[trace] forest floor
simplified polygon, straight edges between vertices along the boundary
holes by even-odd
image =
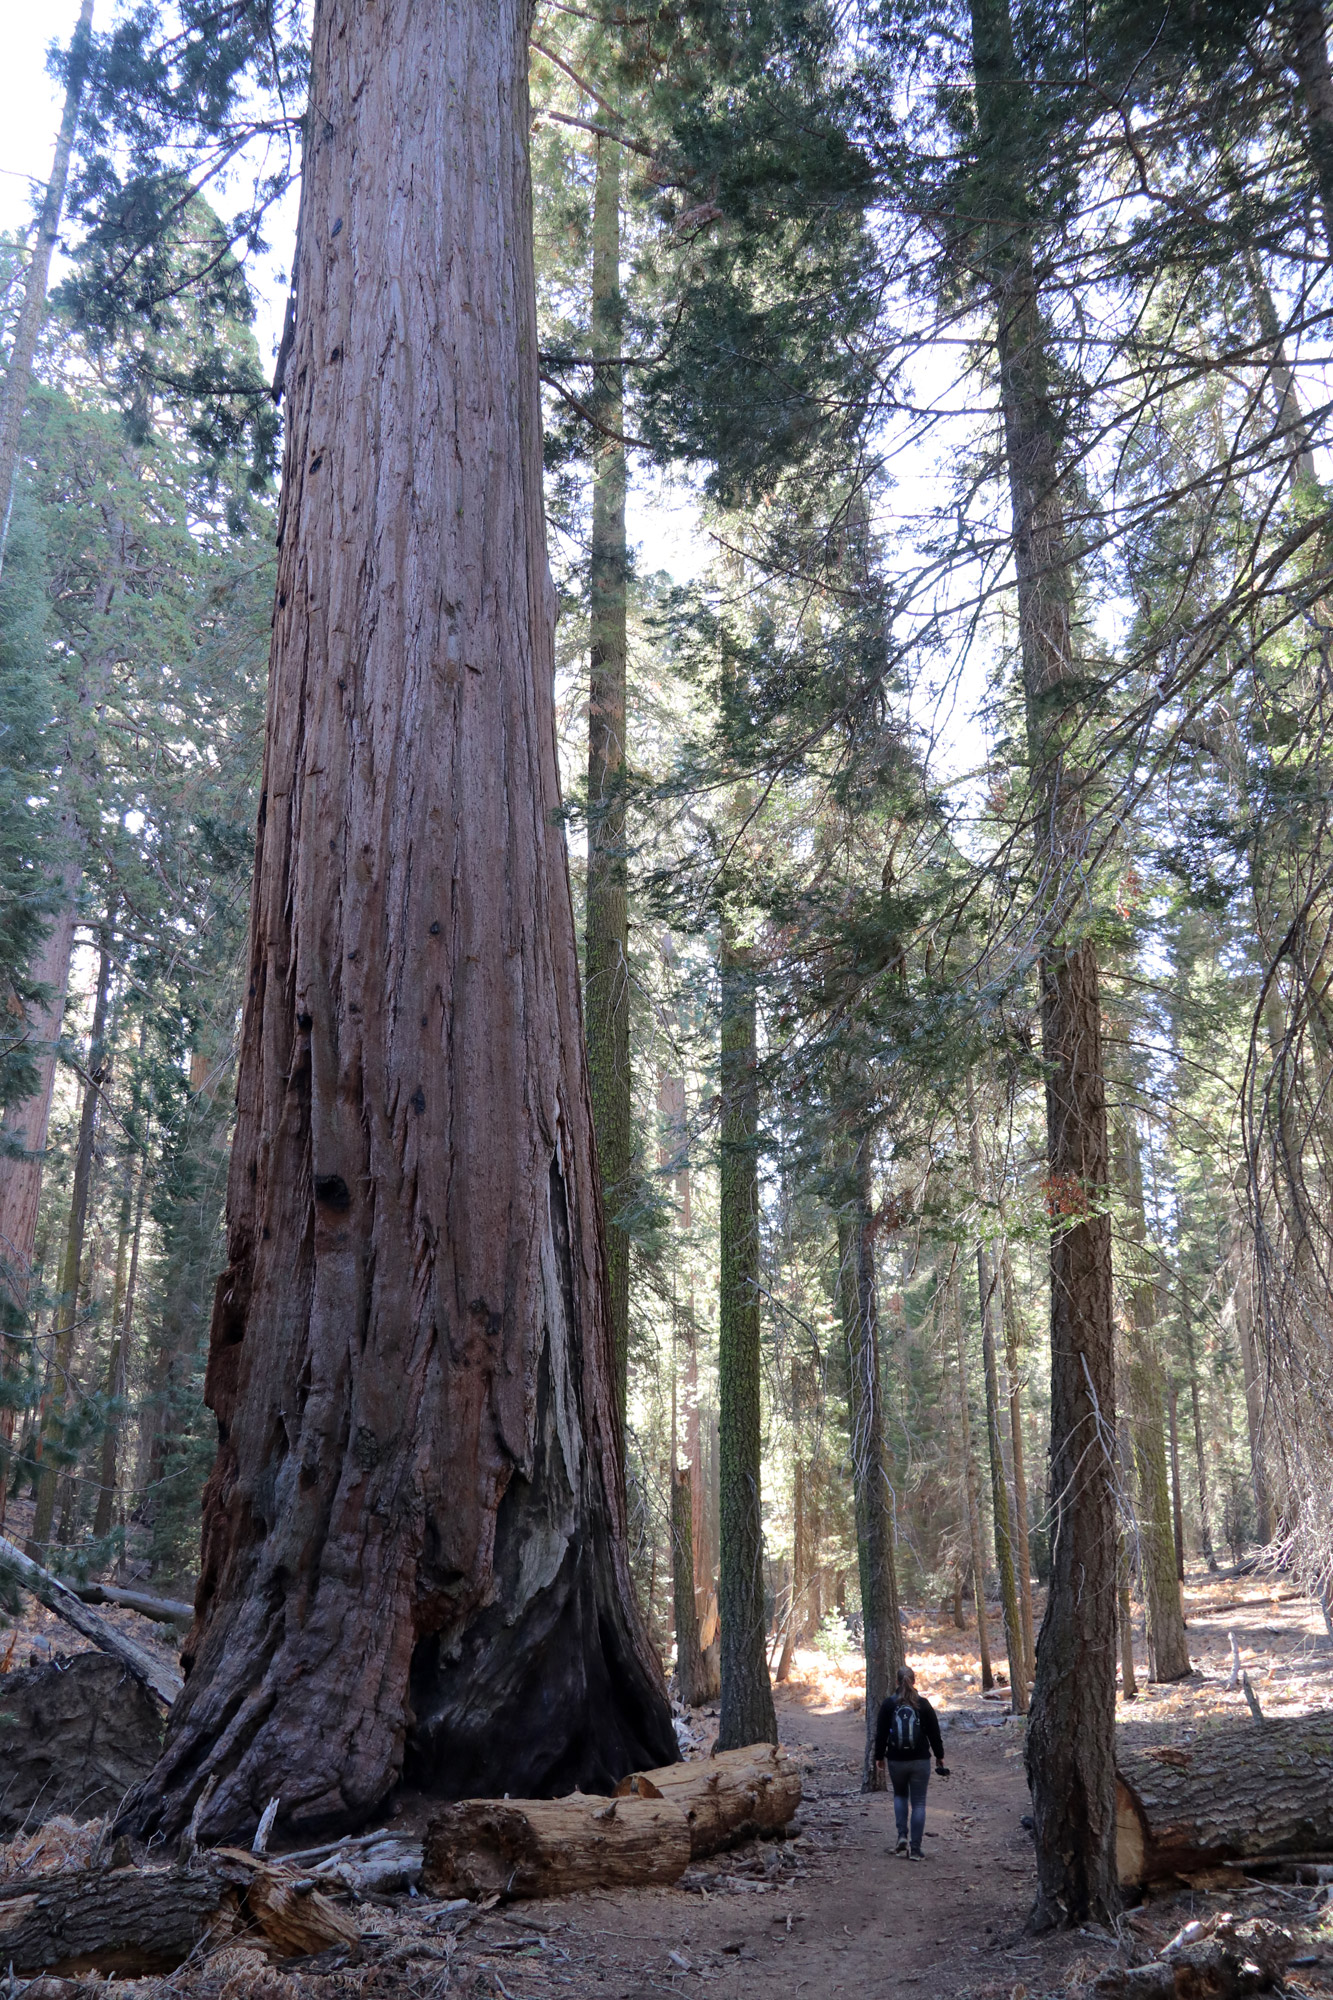
[[[793,1675],[776,1693],[781,1737],[803,1767],[805,1800],[785,1840],[757,1842],[692,1867],[676,1887],[578,1896],[459,1914],[419,1897],[359,1907],[360,1962],[329,1959],[269,1969],[259,1951],[236,1944],[167,1979],[116,1982],[115,1993],[151,2000],[440,2000],[459,1994],[509,2000],[557,2000],[565,1992],[608,2000],[659,2000],[707,1990],[723,2000],[939,1994],[954,2000],[1046,2000],[1076,1992],[1107,1965],[1147,1956],[1189,1919],[1223,1911],[1272,1917],[1294,1930],[1301,1959],[1287,1981],[1290,1995],[1333,1995],[1333,1893],[1258,1882],[1238,1871],[1157,1897],[1126,1913],[1118,1936],[1093,1930],[1031,1938],[1024,1927],[1036,1888],[1019,1722],[980,1691],[974,1635],[928,1613],[908,1617],[909,1652],[923,1688],[943,1716],[950,1778],[931,1778],[924,1864],[895,1858],[892,1797],[859,1791],[864,1738],[860,1660],[798,1650]],[[1174,1686],[1147,1686],[1117,1713],[1122,1734],[1134,1743],[1184,1741],[1211,1720],[1245,1714],[1244,1694],[1228,1690],[1231,1630],[1265,1713],[1288,1714],[1333,1706],[1333,1651],[1317,1608],[1278,1580],[1197,1573],[1186,1588],[1194,1674]],[[694,1754],[708,1753],[716,1712],[693,1713]],[[43,1614],[34,1653],[56,1638]],[[1003,1659],[1002,1637],[994,1624],[992,1654]],[[405,1832],[417,1815],[410,1809],[394,1825]],[[106,1991],[89,1981],[64,1993]]]

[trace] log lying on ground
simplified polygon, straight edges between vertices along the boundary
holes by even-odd
[[[1121,1885],[1138,1885],[1172,1875],[1188,1876],[1233,1859],[1301,1853],[1333,1846],[1333,1711],[1300,1717],[1230,1723],[1204,1732],[1188,1745],[1119,1752],[1117,1760],[1117,1861]]]
[[[1290,1933],[1265,1919],[1238,1921],[1228,1914],[1209,1921],[1189,1923],[1162,1951],[1152,1964],[1133,1968],[1112,1968],[1095,1979],[1089,1992],[1099,2000],[1233,2000],[1276,1989],[1296,1948]]]
[[[99,1653],[86,1653],[0,1676],[0,1839],[9,1839],[24,1825],[34,1826],[59,1815],[81,1820],[99,1818],[114,1810],[127,1792],[151,1771],[160,1752],[163,1729],[162,1711],[148,1691],[116,1661]]]
[[[148,1975],[176,1970],[204,1939],[225,1940],[252,1923],[274,1957],[290,1957],[357,1942],[356,1925],[316,1890],[313,1881],[235,1850],[221,1849],[202,1856],[197,1870],[100,1866],[55,1870],[0,1887],[0,1963],[21,1973]]]
[[[691,1857],[696,1860],[759,1834],[774,1834],[787,1825],[801,1804],[802,1784],[798,1768],[780,1747],[763,1742],[703,1759],[632,1774],[620,1782],[616,1795],[662,1798],[683,1810],[690,1828]]]
[[[146,1593],[95,1583],[72,1586],[75,1595],[86,1605],[108,1605],[133,1611],[156,1622],[188,1627],[194,1620],[194,1606],[186,1602],[159,1598]]]
[[[660,1798],[630,1797],[607,1798],[577,1793],[557,1800],[465,1800],[442,1808],[428,1823],[423,1846],[422,1883],[428,1893],[444,1898],[497,1894],[513,1898],[553,1896],[588,1889],[675,1882],[691,1859],[690,1830],[681,1807]]]
[[[117,1659],[169,1709],[183,1688],[182,1675],[147,1652],[78,1599],[72,1590],[0,1535],[0,1569],[8,1572],[30,1593],[103,1652]]]

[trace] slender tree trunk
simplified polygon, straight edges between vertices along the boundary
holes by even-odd
[[[1187,1281],[1183,1269],[1179,1275],[1181,1323],[1190,1380],[1192,1425],[1194,1440],[1199,1501],[1200,1534],[1202,1550],[1210,1572],[1217,1569],[1211,1534],[1209,1491],[1207,1476],[1199,1380],[1193,1328],[1190,1313]]]
[[[35,1452],[41,1463],[36,1482],[34,1518],[26,1549],[33,1561],[44,1562],[51,1531],[59,1469],[52,1456],[56,1430],[67,1416],[72,1390],[71,1373],[77,1332],[81,1274],[98,1117],[109,1067],[106,1032],[111,970],[111,916],[102,930],[85,1084],[80,1117],[54,1333],[53,1367],[50,1394]]]
[[[1173,1530],[1178,1581],[1183,1585],[1185,1578],[1185,1567],[1183,1517],[1178,1428],[1178,1387],[1173,1379],[1168,1382],[1168,1431],[1171,1483]]]
[[[378,1812],[400,1777],[440,1796],[594,1790],[677,1755],[663,1678],[635,1603],[573,918],[558,802],[553,696],[554,597],[546,559],[527,133],[527,3],[317,0],[313,28],[269,708],[228,1208],[228,1266],[217,1285],[206,1392],[221,1441],[204,1500],[202,1567],[185,1684],[158,1767],[126,1808],[125,1824],[174,1836],[210,1778],[219,1780],[196,1829],[208,1842],[248,1833],[276,1794],[280,1829],[347,1828]]]
[[[624,774],[627,695],[626,453],[616,439],[623,433],[623,370],[618,361],[603,359],[594,371],[594,413],[612,436],[594,436],[590,570],[590,667],[585,1005],[589,1079],[606,1225],[608,1304],[616,1357],[617,1391],[623,1419],[627,1389],[630,1238],[621,1216],[633,1193],[633,1125],[629,1029],[629,933]],[[620,145],[606,137],[597,139],[593,227],[592,342],[594,357],[619,356],[622,344],[620,279]]]
[[[1127,1290],[1130,1322],[1126,1335],[1131,1347],[1127,1376],[1137,1494],[1140,1561],[1146,1606],[1152,1679],[1169,1682],[1190,1674],[1191,1666],[1178,1580],[1172,1499],[1164,1424],[1168,1386],[1157,1339],[1156,1282],[1147,1264],[1147,1231],[1138,1138],[1131,1120],[1119,1125],[1117,1149],[1126,1215]]]
[[[758,1205],[758,1104],[755,988],[749,954],[736,946],[729,918],[723,917],[720,967],[722,988],[719,1325],[720,1561],[721,1710],[717,1748],[730,1749],[777,1738],[765,1640],[761,1497],[761,1380]]]
[[[695,1706],[706,1698],[703,1664],[699,1643],[699,1621],[694,1582],[693,1512],[690,1467],[673,1469],[671,1493],[673,1596],[679,1698],[685,1706]]]
[[[953,1320],[956,1342],[959,1406],[959,1434],[962,1460],[964,1500],[968,1525],[974,1600],[976,1612],[982,1690],[989,1691],[994,1685],[990,1653],[985,1588],[986,1569],[980,1507],[980,1478],[972,1438],[968,1378],[959,1275],[955,1263],[948,1281],[949,1309]]]
[[[1138,1693],[1134,1659],[1131,1587],[1131,1560],[1128,1534],[1123,1528],[1120,1537],[1117,1565],[1118,1621],[1121,1661],[1121,1689],[1123,1701],[1135,1700]]]
[[[848,1367],[849,1421],[864,1633],[866,1734],[861,1789],[872,1790],[875,1782],[874,1738],[879,1710],[906,1658],[897,1583],[888,1454],[885,1441],[874,1247],[874,1227],[868,1139],[860,1139],[849,1177],[848,1198],[838,1206],[839,1300]]]
[[[1237,1287],[1236,1320],[1243,1372],[1247,1428],[1252,1484],[1256,1508],[1257,1538],[1264,1546],[1272,1541],[1275,1531],[1274,1512],[1263,1460],[1262,1438],[1265,1413],[1264,1387],[1255,1350],[1252,1295],[1247,1281]]]
[[[32,365],[45,314],[50,268],[58,236],[67,187],[69,165],[89,58],[93,0],[84,0],[70,50],[66,96],[51,171],[41,209],[0,402],[0,571],[6,551],[16,484],[21,425],[30,389]]]
[[[977,1274],[982,1333],[988,1447],[997,1569],[1000,1582],[1013,1711],[1025,1715],[1029,1706],[1023,1630],[1015,1570],[1001,1427],[997,1351],[997,1324],[999,1317],[999,1274],[993,1258],[979,1234],[976,1249]],[[985,1175],[979,1118],[970,1077],[968,1081],[969,1142],[974,1194],[980,1207],[985,1198]]]
[[[1039,1886],[1034,1926],[1111,1919],[1119,1905],[1115,1857],[1114,1715],[1116,1628],[1115,1415],[1113,1287],[1110,1224],[1106,1209],[1108,1147],[1096,944],[1078,928],[1087,889],[1083,776],[1077,764],[1079,683],[1073,644],[1073,579],[1061,498],[1045,333],[1037,290],[1019,134],[1026,134],[1027,93],[1015,56],[1007,0],[972,0],[973,63],[980,145],[977,199],[986,217],[982,277],[994,306],[1019,612],[1019,631],[1038,872],[1051,886],[1049,907],[1040,915],[1042,1046],[1047,1075],[1047,1189],[1051,1215],[1051,1581],[1038,1649],[1025,1757],[1033,1801]]]
[[[1028,1496],[1023,1428],[1019,1322],[1008,1242],[1001,1247],[1001,1291],[1005,1333],[1014,1499],[1014,1534],[1023,1636],[1025,1681],[1030,1694],[1035,1665],[1035,1641]]]
[[[125,1399],[148,1174],[146,1155],[140,1167],[133,1219],[127,1274],[120,1299],[107,1375],[107,1395],[113,1407]],[[109,1412],[102,1441],[99,1492],[94,1523],[94,1536],[100,1540],[111,1531],[117,1482],[121,1417]]]

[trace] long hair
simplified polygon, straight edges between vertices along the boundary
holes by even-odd
[[[915,1711],[919,1706],[919,1698],[916,1691],[916,1675],[909,1665],[898,1668],[895,1689],[895,1700],[907,1702]]]

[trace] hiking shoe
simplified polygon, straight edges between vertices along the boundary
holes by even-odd
[[[908,1842],[905,1838],[899,1840],[893,1852],[897,1856],[906,1856],[908,1853]]]
[[[908,1858],[913,1861],[922,1861],[925,1857],[921,1849],[911,1849]]]

